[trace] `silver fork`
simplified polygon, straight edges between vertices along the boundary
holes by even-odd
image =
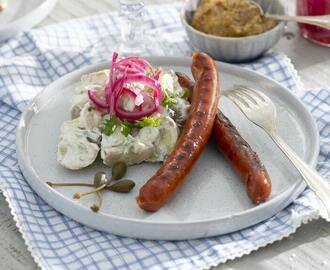
[[[330,221],[330,184],[315,171],[304,162],[283,140],[278,134],[276,130],[276,107],[270,98],[261,92],[246,86],[241,86],[237,85],[230,90],[224,93],[243,113],[251,121],[258,126],[265,130],[272,139],[293,164],[303,177],[308,186],[312,189],[319,198],[325,207],[326,213],[324,213],[326,219]]]

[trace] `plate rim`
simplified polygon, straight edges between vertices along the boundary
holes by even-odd
[[[65,200],[64,204],[69,204],[70,208],[79,212],[84,215],[88,212],[91,212],[89,208],[74,202],[50,187],[40,179],[32,166],[25,167],[32,164],[30,162],[26,163],[24,160],[24,141],[27,137],[28,129],[22,130],[25,122],[29,120],[28,114],[47,89],[51,89],[54,84],[69,80],[68,78],[77,76],[82,73],[91,70],[96,70],[109,65],[109,61],[103,61],[103,62],[90,65],[80,68],[59,78],[47,86],[31,100],[29,104],[25,109],[20,118],[16,133],[16,141],[17,157],[19,162],[19,166],[25,178],[34,191],[53,208],[82,224],[104,231],[97,226],[93,226],[75,218],[70,214],[64,213],[63,209],[60,209],[50,202],[53,199],[45,196],[45,193],[53,193],[50,197],[61,198]],[[241,216],[248,215],[256,209],[262,210],[268,207],[269,203],[279,201],[283,207],[274,214],[283,209],[301,194],[306,185],[301,178],[297,183],[293,185],[282,194],[293,193],[293,189],[295,191],[285,203],[281,196],[277,196],[264,203],[235,214],[218,217],[207,218],[201,220],[179,221],[160,221],[123,217],[101,212],[97,213],[104,218],[136,225],[156,225],[160,226],[169,225],[191,225],[222,222],[220,221]],[[319,152],[319,135],[316,123],[310,112],[309,112],[300,99],[299,99],[285,87],[273,79],[243,67],[216,61],[217,66],[220,65],[226,69],[229,73],[233,70],[242,70],[246,73],[254,76],[261,77],[265,80],[271,81],[273,85],[287,93],[299,106],[308,118],[307,121],[312,128],[311,134],[313,134],[312,142],[314,141],[315,146],[307,162],[309,165],[315,166]],[[172,57],[151,56],[145,57],[151,61],[158,62],[164,61],[171,62],[178,61],[183,62],[182,66],[186,66],[185,62],[191,62],[191,58],[187,57]],[[37,182],[42,185],[37,189],[33,188],[33,182]],[[247,226],[251,226],[256,223],[266,219],[273,215],[273,214]],[[197,237],[185,237],[181,239],[193,239]],[[154,239],[156,238],[137,237],[135,238]],[[172,239],[170,238],[157,238],[160,239]],[[248,227],[244,225],[241,229]],[[30,177],[35,178],[33,181]],[[27,157],[28,161],[31,160]]]

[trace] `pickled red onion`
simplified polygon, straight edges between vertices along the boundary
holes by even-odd
[[[120,108],[119,103],[118,101],[116,104],[115,111],[116,109],[116,114],[119,118],[124,119],[130,121],[134,121],[142,118],[146,116],[148,116],[152,114],[158,110],[155,103],[150,104],[151,106],[152,107],[144,108],[143,109],[143,105],[141,105],[135,108],[136,109],[132,112],[128,112]],[[142,110],[141,110],[140,106],[142,106]]]
[[[101,101],[99,97],[97,95],[95,91],[95,90],[90,89],[89,88],[88,93],[89,98],[98,110],[102,110],[102,111],[108,108],[107,104]]]
[[[134,65],[140,67],[145,73],[148,69],[150,71],[152,78],[155,75],[154,70],[150,63],[148,62],[144,59],[136,57],[128,57],[123,59],[119,61],[118,61],[117,65],[119,66],[122,65],[126,66],[131,63]]]
[[[104,112],[106,108],[111,117],[114,113],[120,118],[131,121],[138,120],[143,117],[148,116],[158,111],[162,97],[162,93],[159,78],[162,71],[160,68],[156,74],[150,63],[144,59],[136,57],[129,57],[117,61],[118,55],[119,54],[115,53],[113,55],[109,73],[109,80],[104,91],[105,101],[100,99],[93,90],[88,90],[88,95],[97,110]],[[119,106],[119,101],[122,95],[127,94],[134,99],[135,109],[131,112],[126,111]],[[151,91],[150,95],[143,90],[138,91],[128,88],[134,83],[149,87]]]

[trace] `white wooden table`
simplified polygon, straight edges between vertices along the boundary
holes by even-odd
[[[298,229],[296,233],[281,241],[254,252],[248,256],[227,263],[214,269],[239,269],[252,270],[266,269],[270,270],[295,269],[303,270],[316,269],[325,270],[330,268],[330,224],[318,219]],[[275,49],[284,52],[291,58],[293,63],[298,71],[306,88],[312,88],[325,86],[330,87],[330,48],[326,48],[315,45],[303,39],[298,33],[296,27],[292,26],[288,30],[293,33],[294,37],[290,40],[283,38]],[[22,238],[15,225],[4,197],[0,193],[0,269],[4,269],[8,270],[13,269],[36,269],[37,267],[26,247]],[[92,15],[116,9],[116,1],[106,0],[59,0],[53,12],[39,25],[42,26],[74,18]],[[146,0],[146,4],[158,4],[162,3],[175,2],[175,0]]]

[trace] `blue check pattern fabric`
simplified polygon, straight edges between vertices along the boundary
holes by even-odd
[[[254,226],[232,233],[211,238],[187,241],[143,241],[118,236],[94,230],[78,223],[56,211],[37,196],[24,179],[18,166],[15,149],[15,130],[22,111],[29,101],[47,85],[58,78],[74,70],[100,61],[107,60],[119,43],[118,17],[114,14],[108,14],[71,21],[25,32],[6,42],[0,43],[0,187],[7,200],[13,216],[30,252],[41,269],[200,269],[207,269],[218,264],[248,254],[252,251],[292,234],[302,224],[321,215],[321,206],[314,193],[307,189],[292,204],[269,219]],[[317,166],[318,171],[328,180],[330,176],[330,89],[323,88],[304,91],[295,70],[286,56],[275,52],[270,52],[262,58],[244,66],[276,80],[299,96],[316,120],[320,133],[321,149]],[[157,44],[147,50],[146,54],[159,54],[181,56],[188,56],[193,49],[179,22],[179,5],[150,8],[147,19],[147,32],[158,35]]]

